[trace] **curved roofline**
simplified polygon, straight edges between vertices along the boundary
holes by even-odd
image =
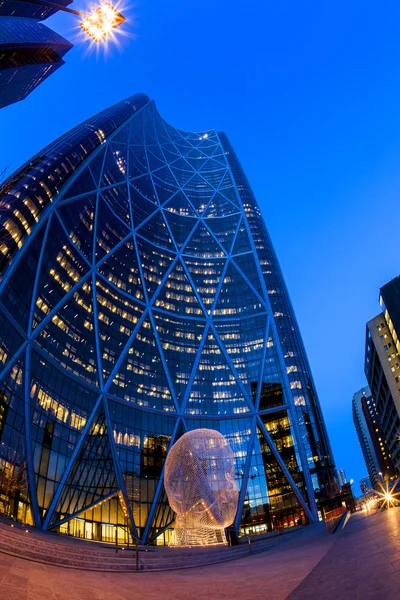
[[[153,103],[160,117],[165,124],[174,129],[181,134],[185,135],[204,136],[205,134],[209,135],[213,133],[217,134],[217,136],[219,132],[215,129],[211,128],[203,131],[187,131],[174,126],[170,124],[167,120],[163,118],[156,104],[154,99],[151,99],[150,102]]]

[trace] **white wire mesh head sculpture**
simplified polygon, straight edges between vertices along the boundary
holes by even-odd
[[[234,454],[225,437],[217,431],[208,429],[198,429],[186,433],[172,446],[166,460],[164,478],[164,483],[170,506],[177,514],[174,531],[170,545],[183,546],[212,544],[226,542],[224,528],[232,524],[236,514],[238,501],[238,490],[234,477]]]

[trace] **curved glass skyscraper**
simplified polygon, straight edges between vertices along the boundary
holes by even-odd
[[[115,523],[145,543],[167,541],[173,519],[163,485],[163,467],[168,449],[184,431],[200,428],[217,429],[227,437],[235,455],[235,476],[240,492],[236,531],[255,533],[318,518],[316,502],[336,492],[332,456],[304,348],[274,250],[248,182],[225,135],[212,130],[199,133],[182,132],[165,123],[148,97],[138,94],[85,122],[36,155],[7,181],[1,192],[0,375],[0,456],[1,498],[9,513],[41,527],[94,539],[113,540]],[[7,498],[4,482],[12,470],[20,483]]]

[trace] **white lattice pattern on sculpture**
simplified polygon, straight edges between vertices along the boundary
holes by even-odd
[[[170,505],[177,514],[174,532],[169,545],[184,546],[212,544],[226,542],[224,528],[232,524],[236,515],[238,500],[238,490],[234,477],[234,454],[225,437],[216,430],[198,429],[186,433],[173,445],[166,460],[164,482]]]

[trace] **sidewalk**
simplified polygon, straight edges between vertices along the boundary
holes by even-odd
[[[334,535],[336,541],[334,545],[313,570],[287,599],[290,600],[315,600],[319,598],[326,600],[398,600],[400,596],[400,508],[392,508],[369,515],[362,513],[353,515],[343,531]]]

